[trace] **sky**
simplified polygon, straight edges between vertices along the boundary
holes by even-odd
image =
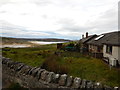
[[[0,35],[4,37],[8,37],[25,38],[58,38],[74,40],[79,40],[82,36],[82,34],[86,35],[84,34],[88,31],[89,35],[96,34],[100,34],[113,31],[117,31],[118,29],[118,1],[120,0],[0,0]]]

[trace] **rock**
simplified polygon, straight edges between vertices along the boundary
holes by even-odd
[[[52,82],[53,78],[53,75],[56,73],[52,72],[49,72],[48,76],[47,74],[46,82],[48,82],[48,83]]]
[[[31,68],[29,66],[25,65],[24,65],[19,72],[23,74],[27,74],[25,73]]]
[[[28,73],[30,75],[33,73],[31,72],[37,68],[35,67],[34,67],[30,69]]]
[[[54,74],[53,77],[53,81],[51,82],[55,83],[58,83],[60,76],[60,74]]]
[[[10,60],[10,61],[7,62],[7,66],[10,67],[11,67],[12,64],[13,66],[14,62]]]
[[[102,84],[100,82],[96,82],[95,84],[94,82],[94,88],[103,88]]]
[[[120,90],[120,87],[114,87],[114,89],[112,90]]]
[[[4,57],[2,57],[2,64],[6,64],[7,63],[7,59]]]
[[[10,69],[13,69],[15,64],[16,64],[16,62],[10,61],[9,65]]]
[[[31,75],[35,77],[40,69],[41,68],[37,68],[33,70]]]
[[[37,74],[36,76],[38,80],[40,79],[41,75],[42,72],[46,70],[44,69],[40,69]]]
[[[93,88],[94,85],[93,85],[92,81],[87,81],[86,84],[86,88]]]
[[[74,79],[73,86],[73,88],[79,88],[80,87],[81,79],[77,77]]]
[[[41,79],[45,81],[46,81],[46,78],[49,73],[49,72],[45,70],[45,72],[44,70],[41,74]]]
[[[86,88],[86,79],[83,79],[81,84],[81,88]]]
[[[73,77],[71,76],[70,75],[67,79],[67,83],[66,86],[69,87],[72,85],[73,81]]]
[[[104,90],[113,90],[113,88],[109,86],[105,85],[104,86]]]
[[[68,75],[64,74],[62,75],[61,76],[59,82],[60,87],[61,86],[65,86],[67,80],[67,76]]]
[[[3,57],[2,59],[2,63],[5,64],[7,64],[8,60],[9,61],[11,60],[8,58]]]
[[[25,64],[21,63],[19,64],[15,66],[14,65],[14,69],[15,71],[19,71],[25,66],[23,65]],[[16,68],[16,66],[17,66],[17,67]]]

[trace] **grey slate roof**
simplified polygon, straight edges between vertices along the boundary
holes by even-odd
[[[105,33],[101,35],[105,35],[104,36],[97,40],[94,39],[96,38],[94,38],[91,40],[87,42],[87,44],[98,45],[100,46],[104,44],[115,45],[120,46],[120,31],[116,31],[116,32]]]
[[[95,37],[97,37],[97,35],[91,35],[89,36],[87,37],[89,38],[84,38],[80,40],[82,43],[86,43],[90,40]]]

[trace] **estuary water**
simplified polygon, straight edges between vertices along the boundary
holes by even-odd
[[[0,48],[8,47],[13,48],[19,48],[32,47],[31,45],[27,44],[8,44],[6,45],[0,45]],[[53,44],[62,43],[66,43],[64,41],[62,42],[51,42],[39,41],[29,41],[29,42],[34,44],[41,45]]]

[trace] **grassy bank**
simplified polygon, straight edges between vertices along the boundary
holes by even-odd
[[[50,71],[53,71],[57,73],[61,73],[61,74],[65,73],[69,75],[80,77],[83,79],[85,78],[85,79],[94,81],[98,81],[104,84],[106,84],[110,86],[120,86],[119,82],[120,82],[119,78],[118,78],[120,75],[120,73],[118,69],[113,68],[110,70],[108,65],[106,64],[101,60],[93,58],[88,56],[84,56],[82,55],[78,52],[72,52],[62,51],[56,50],[56,45],[52,44],[54,45],[45,45],[37,47],[25,48],[4,48],[2,52],[3,52],[3,56],[11,58],[15,61],[18,61],[23,62],[29,65],[34,66],[41,66],[41,67],[46,69]]]

